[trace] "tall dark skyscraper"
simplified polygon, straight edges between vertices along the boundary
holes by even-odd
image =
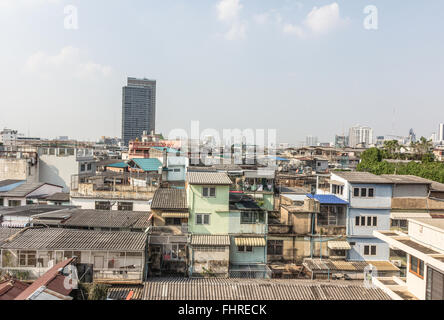
[[[140,138],[144,131],[150,133],[155,130],[156,98],[156,80],[140,79],[128,77],[127,81],[127,85],[123,87],[122,102],[122,138],[126,146],[128,142],[137,138]]]

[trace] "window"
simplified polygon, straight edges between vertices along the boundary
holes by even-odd
[[[366,197],[367,195],[367,189],[365,188],[361,188],[361,197]]]
[[[47,149],[49,150],[49,155],[55,155],[55,150],[56,149],[52,148]]]
[[[181,223],[181,218],[165,218],[165,225],[172,225],[179,226],[183,223]]]
[[[375,193],[374,188],[354,188],[353,191],[353,195],[354,197],[358,197],[373,198]]]
[[[216,191],[215,187],[203,187],[203,193],[202,191],[203,197],[215,197],[216,195],[215,196]]]
[[[92,170],[92,165],[93,164],[89,163],[87,165],[87,170],[90,171]]]
[[[85,171],[85,164],[81,164],[80,170],[81,172]]]
[[[364,248],[364,255],[376,255],[376,245],[365,245]]]
[[[267,254],[272,255],[282,255],[283,253],[283,240],[268,240],[267,243]]]
[[[264,223],[265,218],[264,217],[264,212],[260,211],[244,211],[246,212],[241,212],[241,219],[240,223],[243,224],[247,224]]]
[[[95,209],[98,210],[111,210],[111,205],[109,201],[96,201],[95,204]]]
[[[193,250],[195,251],[208,252],[225,252],[226,248],[225,246],[193,246]]]
[[[8,206],[12,207],[21,206],[21,201],[19,200],[9,200],[8,202]]]
[[[196,217],[196,224],[199,225],[209,225],[210,215],[208,214],[197,214]]]
[[[36,251],[20,251],[19,254],[19,265],[23,267],[35,267],[36,265]]]
[[[424,262],[421,260],[415,257],[410,255],[410,260],[409,271],[419,277],[423,279],[424,277]]]
[[[237,247],[238,251],[239,252],[251,252],[253,251],[252,246],[239,246]]]
[[[372,226],[376,227],[377,225],[377,217],[375,216],[359,216],[355,217],[355,226],[368,226],[368,227]]]
[[[176,168],[178,169],[173,169],[173,172],[177,173],[181,171],[180,168]]]
[[[118,202],[118,210],[123,211],[133,211],[133,203],[131,202]]]
[[[4,199],[2,198],[0,198],[0,206],[4,206]]]
[[[71,156],[75,155],[73,154],[75,153],[73,148],[69,148],[68,150],[67,148],[67,154]]]

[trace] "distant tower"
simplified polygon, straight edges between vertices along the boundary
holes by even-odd
[[[130,140],[140,139],[144,131],[151,132],[155,132],[156,97],[156,80],[140,79],[128,77],[127,82],[127,86],[124,86],[122,92],[122,140],[126,146]]]
[[[439,142],[444,141],[444,123],[440,123],[439,126],[438,136],[438,140]]]

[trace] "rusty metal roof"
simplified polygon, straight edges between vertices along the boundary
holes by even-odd
[[[168,209],[187,210],[188,208],[187,203],[186,192],[184,189],[164,188],[160,188],[155,191],[151,206],[152,209]]]
[[[126,300],[128,296],[129,297],[131,298],[128,300],[142,300],[143,296],[143,289],[144,289],[143,285],[113,285],[109,288],[108,289],[107,294],[109,299],[116,300]]]
[[[191,245],[206,246],[229,246],[230,244],[230,237],[227,235],[199,235],[193,234],[191,240]]]
[[[187,181],[189,184],[206,185],[231,185],[232,183],[231,179],[229,177],[226,173],[220,172],[188,172],[187,175]]]
[[[363,284],[354,282],[353,284],[341,281],[329,282],[322,282],[306,280],[254,279],[163,279],[152,279],[144,284],[144,300],[390,300],[390,297],[380,289],[376,288],[365,288]]]
[[[96,231],[56,228],[28,228],[17,235],[10,241],[3,243],[0,248],[7,249],[49,250],[115,250],[138,251],[144,250],[146,244],[147,234],[140,232],[110,232]]]

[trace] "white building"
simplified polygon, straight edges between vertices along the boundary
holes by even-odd
[[[307,136],[306,139],[306,146],[317,146],[318,144],[318,137],[314,136]]]
[[[444,141],[444,123],[440,123],[439,125],[438,138],[438,142]]]
[[[356,125],[356,126],[350,128],[349,133],[349,146],[352,147],[356,147],[360,144],[364,144],[366,146],[373,144],[373,129],[367,126]]]
[[[444,219],[432,218],[414,218],[408,220],[408,234],[391,231],[374,231],[374,236],[386,242],[393,248],[404,251],[407,255],[407,272],[405,280],[395,277],[388,278],[374,277],[372,282],[384,291],[394,299],[401,300],[409,299],[432,300],[444,300]]]
[[[18,131],[5,128],[5,129],[0,132],[0,143],[2,143],[5,145],[12,144],[10,143],[16,140],[17,140],[18,135]]]
[[[71,176],[77,174],[91,174],[95,172],[95,162],[93,153],[93,149],[78,149],[71,147],[61,147],[53,148],[39,148],[39,181],[51,183],[63,186],[63,192],[69,192],[70,188]]]

